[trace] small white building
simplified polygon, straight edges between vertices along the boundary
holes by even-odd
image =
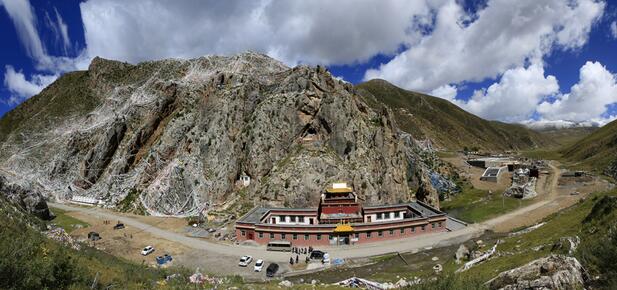
[[[242,174],[240,177],[239,181],[240,181],[242,186],[245,187],[249,186],[251,181],[251,177],[245,174]]]
[[[84,205],[96,206],[102,203],[102,201],[96,198],[87,196],[73,195],[70,201],[72,203]]]
[[[493,182],[497,182],[500,174],[508,167],[488,167],[484,172],[480,178],[480,180],[485,181]]]

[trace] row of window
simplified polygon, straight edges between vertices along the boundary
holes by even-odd
[[[400,218],[401,216],[401,212],[399,211],[395,211],[397,212],[387,212],[377,213],[376,215],[376,219],[379,220],[394,218]]]
[[[296,216],[292,215],[288,216],[283,215],[279,216],[280,223],[281,222],[296,222],[303,223],[305,219],[305,217],[303,216]],[[286,218],[289,217],[289,219]]]
[[[431,224],[432,228],[442,227],[442,222],[435,222]],[[371,238],[373,232],[369,231],[364,233],[366,238]],[[377,237],[384,237],[384,231],[377,231]],[[274,241],[275,237],[275,233],[269,233],[269,239]],[[293,240],[298,240],[299,234],[291,234]],[[303,236],[304,240],[310,240],[310,234],[304,234]],[[416,233],[416,226],[412,227],[409,227],[411,233]],[[408,228],[400,228],[399,231],[401,235],[405,234],[405,230]],[[282,233],[281,238],[282,240],[286,240],[288,234]],[[322,240],[322,234],[316,234],[316,240]],[[264,237],[264,232],[257,232],[260,239]],[[392,236],[394,235],[394,229],[389,229],[389,235]],[[361,233],[354,233],[354,238],[359,238]],[[425,225],[420,226],[420,231],[425,231]],[[241,229],[241,235],[245,237],[245,231]],[[330,234],[328,236],[329,239],[333,239],[334,235]]]

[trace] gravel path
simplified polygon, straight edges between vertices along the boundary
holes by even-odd
[[[467,240],[479,236],[487,229],[510,230],[518,226],[531,225],[531,216],[535,219],[542,218],[562,208],[563,200],[568,199],[575,200],[567,203],[575,202],[576,197],[561,196],[557,194],[557,181],[560,175],[560,170],[551,163],[550,186],[542,198],[537,202],[500,216],[477,224],[472,224],[465,228],[450,232],[427,234],[410,239],[405,239],[351,246],[333,247],[324,247],[320,248],[331,253],[331,257],[342,258],[358,258],[385,254],[395,252],[413,252],[432,247],[432,248],[462,243]],[[183,234],[159,228],[130,217],[118,214],[106,209],[92,207],[86,208],[66,204],[50,203],[49,206],[68,211],[76,211],[96,216],[101,219],[114,220],[122,220],[125,224],[145,231],[156,237],[179,243],[190,248],[197,250],[195,255],[214,256],[226,258],[234,265],[239,256],[247,255],[273,262],[285,263],[289,260],[290,254],[286,253],[266,251],[265,247],[222,244],[211,241],[187,236]],[[235,267],[230,269],[246,272],[248,270]]]

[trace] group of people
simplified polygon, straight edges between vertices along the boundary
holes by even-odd
[[[293,247],[292,249],[292,253],[297,255],[295,255],[295,260],[292,254],[292,258],[291,256],[289,262],[291,266],[295,263],[299,263],[299,256],[300,254],[304,254],[306,255],[305,259],[305,263],[308,264],[310,260],[310,255],[313,250],[314,249],[310,246],[308,247],[300,247],[302,248],[297,247]]]

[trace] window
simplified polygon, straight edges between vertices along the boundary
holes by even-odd
[[[317,234],[316,238],[317,240],[321,240],[321,234]]]
[[[286,216],[283,215],[279,217],[281,223],[282,222],[286,222]]]
[[[411,232],[414,233],[415,231],[415,226],[412,226],[411,228]]]
[[[425,231],[425,225],[422,225],[421,228],[422,231]]]
[[[438,227],[442,227],[442,222],[438,222]]]
[[[263,238],[263,232],[259,232],[258,234],[259,238]]]
[[[400,234],[404,234],[405,233],[405,229],[403,228],[400,229]]]
[[[366,232],[366,236],[367,238],[371,238],[371,232],[369,231],[370,232]]]
[[[389,217],[389,213],[382,213],[381,216],[382,214],[382,219],[386,219],[387,217],[388,215]]]
[[[246,234],[245,230],[241,230],[241,236],[245,236]]]
[[[310,238],[309,234],[304,234],[304,240],[309,240]]]
[[[293,234],[292,237],[293,240],[297,240],[298,236],[297,234]]]
[[[394,235],[394,230],[392,229],[389,230],[389,234],[390,236]]]
[[[328,239],[331,240],[335,237],[331,234],[329,234]]]
[[[284,240],[286,239],[286,234],[282,233],[284,234],[281,234],[281,239]]]
[[[269,235],[271,240],[274,239],[275,235],[274,237],[274,233],[270,233]]]
[[[296,216],[290,216],[290,222],[296,222]]]
[[[357,240],[359,237],[359,233],[355,233],[354,236]]]
[[[394,212],[394,217],[396,218],[400,218],[400,212]]]
[[[304,223],[304,218],[306,217],[302,216],[298,216],[297,219],[298,217],[298,222],[303,223]]]
[[[378,231],[378,236],[381,237],[383,236],[383,231]]]
[[[431,223],[432,228],[435,228],[436,227],[436,223]]]

